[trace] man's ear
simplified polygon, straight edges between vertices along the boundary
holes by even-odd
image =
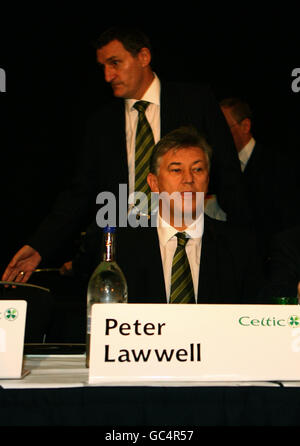
[[[142,66],[145,67],[149,65],[150,65],[151,61],[151,53],[149,49],[145,47],[144,47],[139,51],[138,56],[139,60]]]
[[[147,177],[147,181],[150,188],[152,192],[159,192],[158,183],[158,179],[156,175],[152,173],[149,173]]]
[[[249,118],[245,118],[241,123],[241,126],[244,133],[246,134],[250,133],[251,129],[251,120]]]

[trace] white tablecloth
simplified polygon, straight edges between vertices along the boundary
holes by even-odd
[[[91,386],[88,382],[88,370],[85,366],[85,355],[30,355],[25,356],[24,365],[25,370],[29,372],[27,375],[20,379],[0,379],[0,387],[7,389],[49,388],[61,388]],[[266,382],[167,382],[148,381],[148,382],[131,383],[121,382],[116,383],[106,382],[99,384],[99,386],[159,386],[172,387],[176,386],[181,387],[210,386],[271,386],[275,387],[284,386],[293,386],[300,387],[300,382],[286,382],[282,383]]]
[[[30,355],[25,357],[24,362],[24,369],[28,374],[20,379],[11,379],[0,380],[0,386],[4,388],[50,388],[73,387],[81,387],[87,385],[88,377],[88,370],[85,366],[85,355],[61,355],[41,356],[37,355],[33,356]]]

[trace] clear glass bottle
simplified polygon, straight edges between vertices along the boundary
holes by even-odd
[[[86,350],[86,366],[89,367],[90,342],[91,326],[91,315],[92,305],[96,303],[127,303],[128,299],[128,292],[126,279],[121,269],[116,262],[115,258],[116,236],[115,228],[111,227],[105,227],[103,233],[102,261],[96,268],[91,277],[88,284],[87,295],[87,327]]]

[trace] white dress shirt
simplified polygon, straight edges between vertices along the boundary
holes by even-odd
[[[179,231],[163,221],[159,215],[157,229],[158,233],[164,276],[167,300],[169,302],[171,286],[171,276],[173,259],[177,246],[177,237],[174,235]],[[197,298],[199,277],[201,253],[202,238],[204,227],[204,214],[202,213],[195,223],[183,231],[190,237],[186,245],[186,252],[190,265],[196,301],[197,303]]]
[[[245,169],[248,161],[249,160],[254,148],[256,142],[254,138],[252,137],[250,140],[243,148],[238,154],[241,166],[242,173]]]
[[[126,135],[127,153],[129,180],[129,194],[134,193],[135,179],[135,141],[138,118],[138,111],[132,106],[138,101],[135,99],[126,99],[125,102]],[[150,102],[145,114],[152,129],[155,145],[160,139],[160,82],[156,74],[154,72],[154,79],[142,98],[140,99]]]

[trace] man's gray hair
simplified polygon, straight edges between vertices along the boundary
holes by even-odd
[[[203,150],[207,160],[208,171],[210,170],[210,166],[212,155],[212,148],[207,142],[204,136],[197,131],[194,127],[191,126],[187,127],[181,127],[177,129],[172,131],[166,135],[158,142],[154,148],[150,161],[150,172],[157,175],[159,170],[160,160],[168,151],[173,150],[178,150],[190,147],[197,147]]]

